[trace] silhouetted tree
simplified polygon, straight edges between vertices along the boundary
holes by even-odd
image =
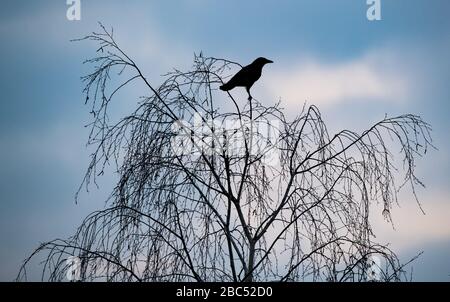
[[[295,281],[299,280],[354,281],[371,280],[367,274],[372,254],[382,259],[378,279],[387,281],[405,279],[403,267],[395,253],[386,246],[375,242],[369,219],[371,204],[380,201],[384,206],[383,215],[389,220],[391,207],[396,202],[399,188],[405,183],[414,188],[422,183],[414,176],[415,158],[425,153],[431,145],[430,126],[418,116],[409,114],[396,117],[386,117],[362,133],[345,130],[331,136],[316,106],[304,107],[293,120],[287,120],[279,104],[265,106],[256,100],[239,100],[217,89],[241,66],[231,61],[197,55],[190,71],[175,70],[164,77],[164,82],[158,87],[154,87],[135,63],[116,43],[112,33],[102,26],[102,31],[84,37],[99,44],[98,56],[85,62],[95,65],[93,72],[84,77],[86,101],[92,105],[92,119],[89,143],[95,147],[83,184],[88,185],[110,165],[116,165],[119,180],[104,209],[93,213],[86,218],[73,236],[66,240],[55,240],[41,245],[25,262],[17,279],[26,279],[26,269],[31,259],[44,253],[43,279],[53,281],[65,280],[68,267],[67,256],[77,256],[80,261],[80,279],[84,281],[96,280],[119,281]],[[108,118],[110,105],[118,91],[135,81],[140,81],[147,90],[136,110],[116,123],[111,123]],[[401,183],[397,183],[393,157],[390,150],[400,147],[403,163]],[[255,130],[257,125],[269,125],[268,131]],[[219,125],[233,119],[232,126],[225,129]],[[277,136],[271,137],[270,128],[276,129]],[[241,143],[233,147],[230,142]]]

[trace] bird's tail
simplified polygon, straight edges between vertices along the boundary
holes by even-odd
[[[230,87],[232,86],[228,83],[225,84],[220,86],[219,89],[221,89],[223,91],[228,91],[232,89],[234,87]]]

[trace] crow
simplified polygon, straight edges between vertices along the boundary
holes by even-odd
[[[218,88],[224,91],[229,91],[236,87],[245,87],[248,94],[249,95],[248,100],[251,101],[252,97],[250,91],[250,89],[255,82],[260,78],[262,71],[263,66],[268,63],[272,63],[274,62],[263,57],[259,57],[250,64],[244,67],[233,76],[228,82]]]

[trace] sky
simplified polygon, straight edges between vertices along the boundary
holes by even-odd
[[[393,208],[394,229],[377,216],[373,220],[378,242],[387,243],[406,261],[423,251],[422,256],[412,264],[414,281],[450,281],[450,160],[449,156],[450,110],[450,2],[446,0],[381,0],[381,21],[368,21],[366,0],[240,1],[236,0],[119,1],[81,0],[81,20],[69,21],[66,15],[68,7],[65,0],[30,1],[20,0],[2,0],[0,14],[0,87],[2,92],[0,102],[0,282],[14,279],[23,260],[42,242],[71,235],[86,215],[103,207],[116,177],[110,174],[100,179],[100,187],[81,194],[79,202],[75,204],[74,196],[89,163],[89,150],[85,147],[88,131],[84,126],[89,122],[89,108],[84,105],[80,77],[90,70],[82,61],[95,54],[95,45],[69,41],[99,29],[98,22],[114,29],[116,40],[137,63],[155,86],[162,81],[161,75],[173,68],[187,69],[191,66],[194,53],[202,51],[206,55],[225,58],[247,64],[257,57],[264,56],[274,61],[252,90],[253,96],[267,105],[280,99],[288,112],[299,112],[305,101],[319,107],[332,133],[344,128],[361,132],[386,115],[417,114],[432,125],[434,144],[438,149],[430,152],[417,162],[417,174],[427,186],[417,192],[426,215],[420,211],[411,194],[402,194],[399,205]],[[133,109],[133,102],[121,104],[121,110]]]

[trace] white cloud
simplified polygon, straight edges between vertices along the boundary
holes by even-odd
[[[392,101],[401,102],[406,100],[410,94],[411,80],[403,64],[398,60],[397,56],[386,51],[370,52],[366,55],[349,61],[336,63],[325,62],[313,57],[303,60],[298,60],[289,66],[283,66],[267,74],[265,81],[267,92],[273,98],[281,97],[284,102],[297,104],[305,101],[322,107],[334,105],[347,101]]]
[[[422,247],[422,250],[426,250],[428,243],[435,242],[450,241],[450,220],[448,216],[450,213],[450,193],[446,191],[432,190],[427,189],[425,194],[421,194],[420,199],[425,216],[421,211],[416,202],[409,197],[410,200],[406,200],[405,196],[400,199],[400,206],[394,206],[391,211],[395,229],[393,229],[391,224],[385,221],[381,213],[382,209],[378,206],[373,213],[372,219],[372,225],[378,242],[383,243],[391,243],[394,250],[398,252],[410,248]]]

